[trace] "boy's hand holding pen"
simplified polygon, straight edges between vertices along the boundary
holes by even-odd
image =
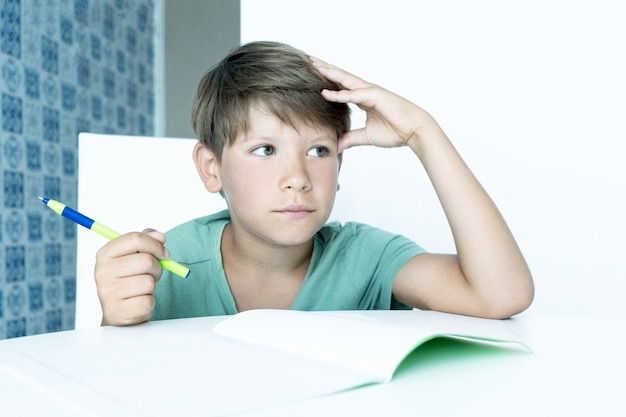
[[[139,232],[133,232],[122,235],[57,201],[41,197],[41,201],[58,214],[97,233],[111,241],[99,250],[96,256],[95,276],[104,314],[103,324],[126,325],[141,323],[150,319],[154,303],[153,291],[162,273],[163,267],[185,279],[189,274],[189,269],[169,258],[169,251],[164,247],[165,237],[162,233],[149,229]],[[103,282],[101,276],[118,278]],[[108,262],[98,262],[106,257]],[[111,269],[106,271],[101,268]]]

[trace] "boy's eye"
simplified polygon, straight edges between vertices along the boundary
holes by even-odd
[[[322,146],[318,146],[313,148],[309,151],[309,155],[310,155],[318,157],[322,157],[327,156],[330,152],[328,147]]]
[[[271,146],[267,145],[263,145],[256,148],[252,150],[252,154],[259,156],[269,156],[274,154],[275,152],[275,148]]]

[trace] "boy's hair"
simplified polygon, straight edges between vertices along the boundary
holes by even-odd
[[[350,128],[350,111],[347,104],[326,101],[320,94],[322,89],[340,90],[337,84],[326,79],[314,68],[308,55],[303,52],[285,44],[274,42],[252,42],[235,49],[219,63],[205,74],[198,87],[192,111],[192,125],[198,139],[208,147],[220,162],[223,148],[235,140],[237,134],[246,130],[248,113],[251,106],[258,105],[269,111],[283,122],[295,128],[301,124],[331,128],[336,133],[338,138]]]

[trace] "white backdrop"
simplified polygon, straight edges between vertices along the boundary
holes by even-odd
[[[623,257],[626,247],[622,235],[626,229],[623,214],[626,210],[624,153],[626,134],[626,31],[624,6],[620,0],[575,1],[529,0],[524,2],[444,0],[405,1],[319,0],[304,2],[288,0],[242,0],[242,42],[254,40],[276,40],[286,42],[407,97],[434,115],[503,212],[534,273],[537,290],[533,311],[599,315],[626,314],[626,276]],[[333,217],[342,220],[359,220],[407,235],[431,251],[453,251],[453,242],[442,212],[419,161],[406,149],[393,150],[362,148],[347,151],[340,176],[341,188]],[[355,125],[362,124],[362,115],[356,114]]]

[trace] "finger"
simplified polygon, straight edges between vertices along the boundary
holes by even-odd
[[[162,268],[156,259],[148,254],[135,254],[120,258],[116,258],[104,260],[97,259],[94,273],[98,294],[101,301],[118,300],[140,295],[152,294],[162,274]]]
[[[97,292],[103,310],[104,320],[107,324],[122,325],[137,323],[144,321],[149,320],[151,312],[155,304],[153,294],[156,287],[156,281],[154,277],[147,274],[124,278],[117,278],[106,281],[106,286],[101,283],[97,287]]]
[[[157,258],[150,254],[143,252],[139,252],[112,259],[111,269],[116,268],[116,276],[122,278],[148,274],[157,282],[162,273],[162,267]]]
[[[333,65],[327,63],[315,57],[311,57],[311,61],[316,69],[328,80],[338,83],[342,88],[351,89],[361,88],[369,86],[371,84],[351,73]]]
[[[375,100],[372,96],[372,90],[368,88],[369,89],[342,90],[338,91],[328,90],[322,90],[322,96],[328,101],[340,103],[352,103],[357,105],[363,109],[366,110],[374,107]]]
[[[147,274],[130,277],[111,279],[104,285],[97,285],[97,293],[103,305],[117,304],[124,300],[139,296],[152,295],[156,287],[156,282],[153,276]]]
[[[365,129],[362,128],[349,131],[345,133],[339,138],[338,143],[338,152],[340,153],[347,149],[352,147],[365,145],[369,144],[365,133]]]
[[[145,228],[142,232],[143,233],[161,242],[161,243],[165,243],[166,238],[164,234],[154,229],[149,228]]]
[[[158,240],[162,244],[164,244],[166,240],[165,234],[164,234],[153,229],[144,229],[142,233],[146,234],[154,239]],[[170,253],[168,249],[164,247],[163,246],[164,251],[163,252],[163,257],[156,257],[159,259],[169,259],[170,257]]]
[[[129,277],[123,277],[111,281],[105,290],[108,294],[101,294],[110,297],[106,299],[113,299],[122,300],[145,295],[151,295],[155,292],[157,278],[149,274],[142,274]]]
[[[102,305],[132,297],[142,295],[152,294],[162,274],[162,269],[157,259],[151,255],[146,253],[136,253],[115,258],[104,258],[97,254],[94,272],[97,290]]]
[[[142,295],[123,300],[103,306],[104,321],[109,325],[123,326],[136,324],[149,321],[151,317],[151,313],[156,303],[153,295]]]
[[[170,255],[163,245],[165,238],[161,233],[155,231],[151,231],[147,233],[131,232],[123,235],[109,242],[100,249],[100,255],[111,258],[115,258],[139,252],[142,253],[148,253],[158,259],[168,259]]]
[[[150,320],[152,310],[156,304],[155,298],[151,295],[143,295],[124,300],[125,306],[126,311],[129,318],[128,322],[133,322],[137,321],[141,322]]]
[[[104,323],[122,325],[137,323],[148,320],[155,303],[153,295],[156,286],[156,282],[160,277],[160,269],[156,278],[149,274],[138,275],[130,277],[126,277],[110,279],[102,282],[102,277],[96,276],[96,280],[99,284],[97,290],[104,316]]]

